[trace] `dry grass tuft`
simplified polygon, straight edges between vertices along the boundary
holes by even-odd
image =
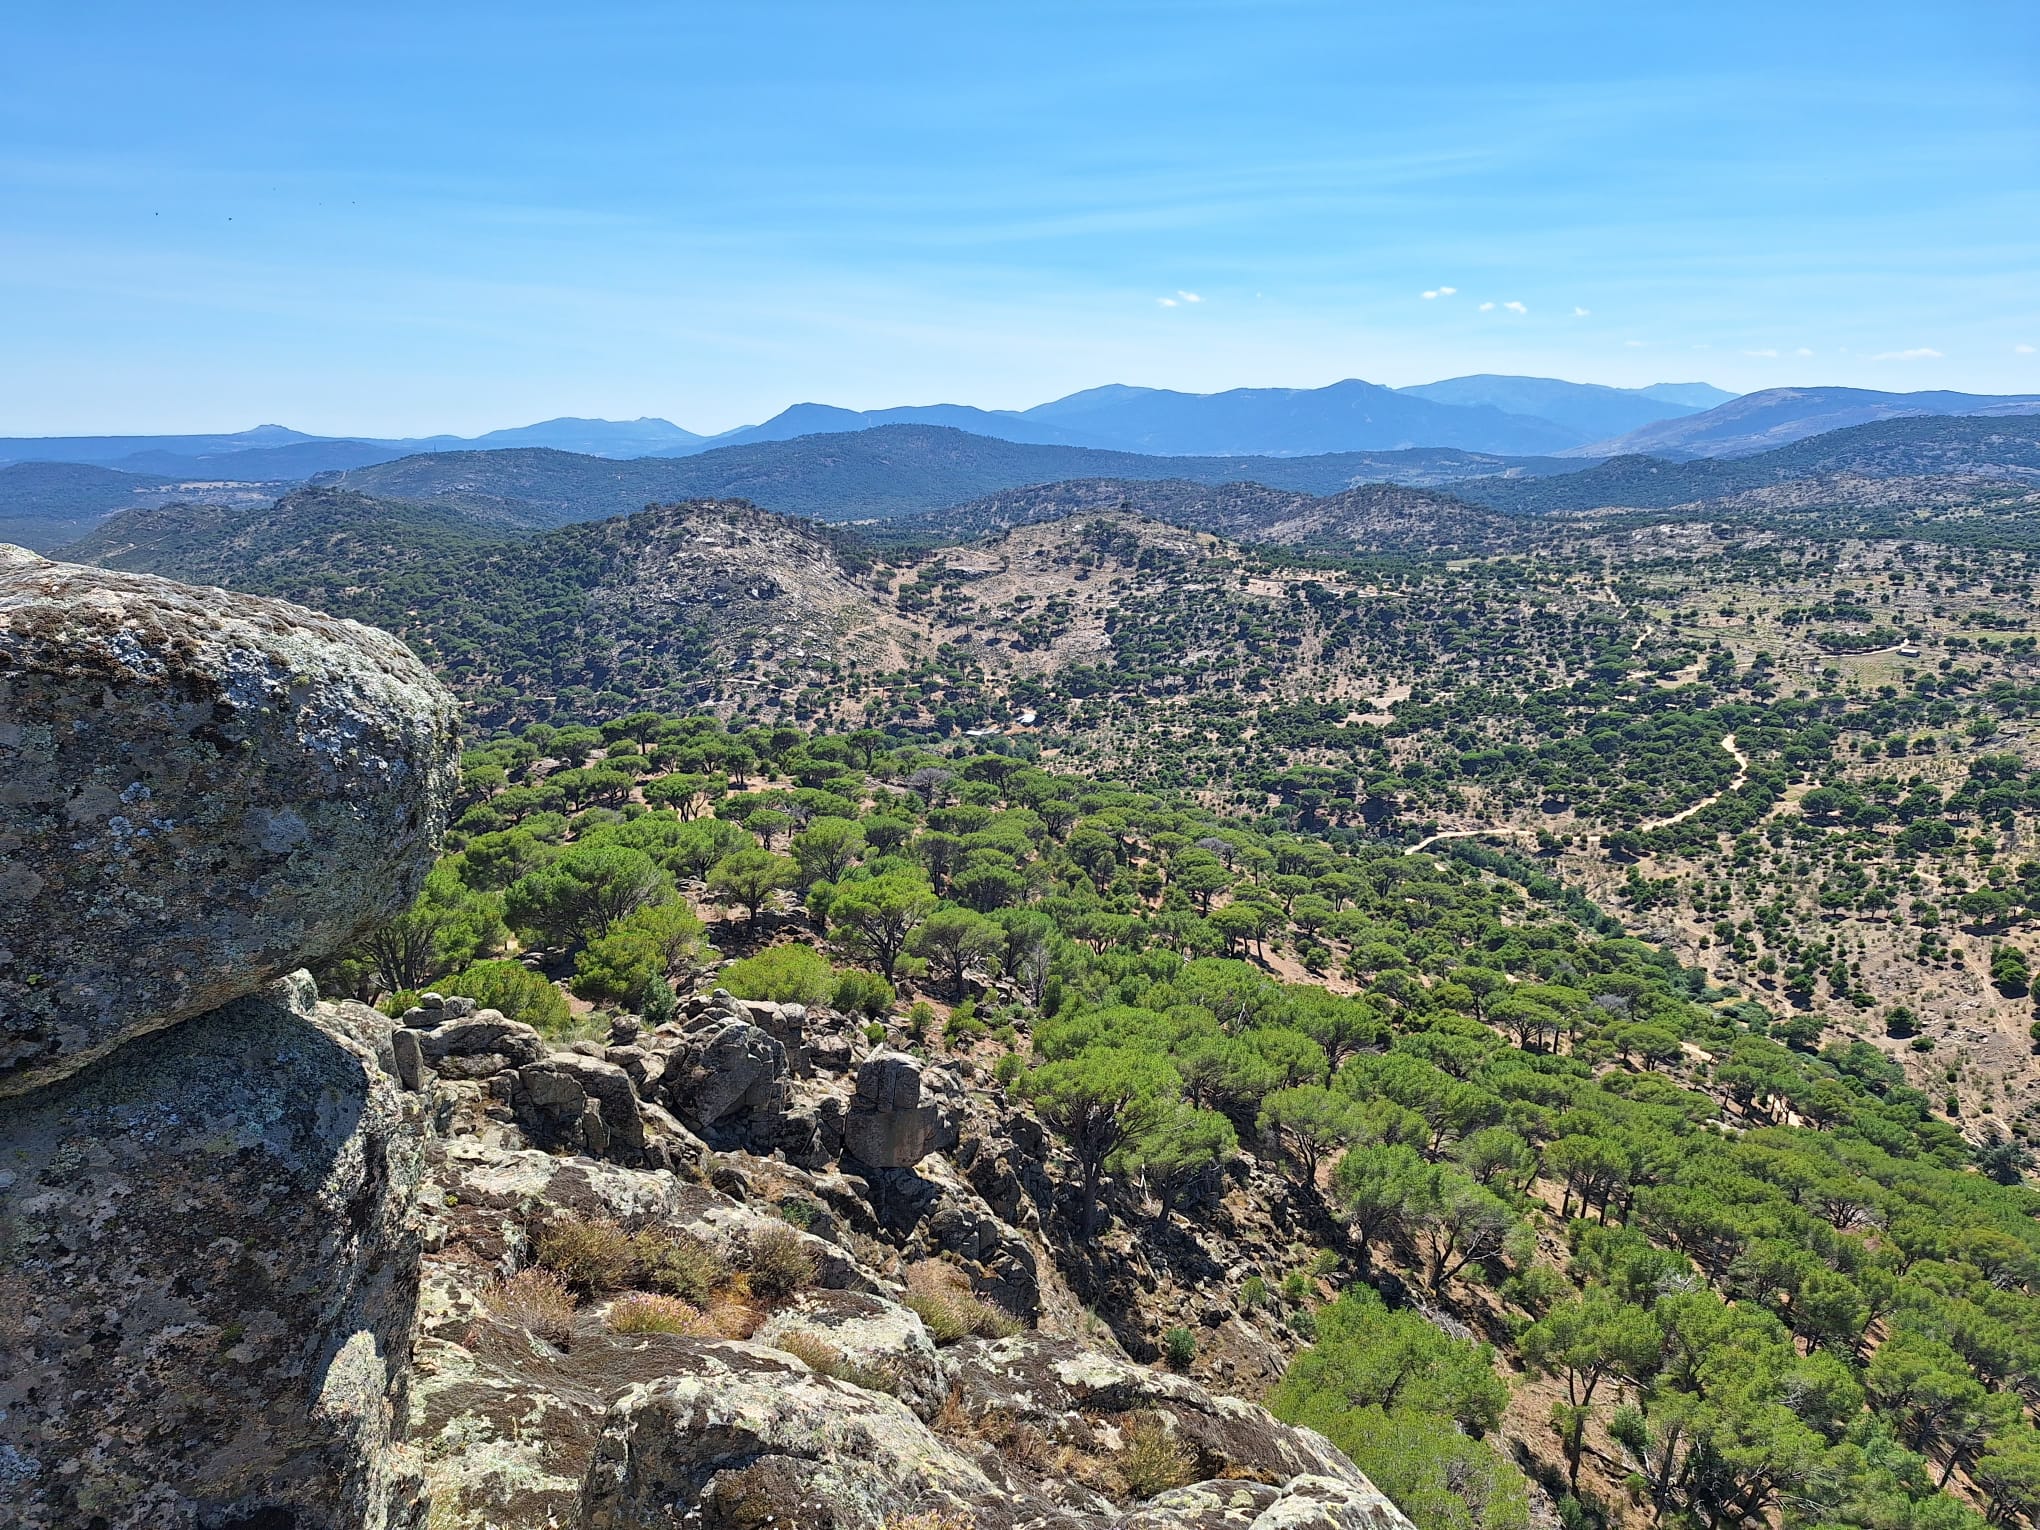
[[[660,1294],[633,1292],[617,1299],[609,1309],[606,1321],[610,1331],[621,1334],[668,1334],[684,1336],[704,1336],[711,1331],[699,1309],[675,1297]]]
[[[555,1271],[534,1267],[517,1272],[505,1280],[491,1282],[480,1290],[483,1303],[493,1315],[563,1349],[571,1342],[575,1308],[574,1298],[565,1280]]]
[[[840,1348],[813,1333],[793,1332],[771,1341],[774,1347],[800,1360],[816,1373],[868,1390],[895,1396],[899,1383],[897,1372],[889,1367],[864,1365],[850,1359]]]
[[[1025,1325],[1005,1309],[973,1292],[962,1272],[945,1263],[931,1260],[916,1264],[908,1268],[908,1290],[902,1303],[920,1317],[938,1345],[955,1343],[967,1337],[1006,1338],[1022,1331]]]
[[[1111,1462],[1135,1499],[1146,1500],[1168,1490],[1198,1480],[1196,1452],[1178,1440],[1159,1418],[1151,1415],[1135,1420],[1126,1430],[1124,1446]]]

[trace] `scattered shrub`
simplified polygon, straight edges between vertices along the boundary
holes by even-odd
[[[576,1294],[587,1295],[622,1289],[631,1284],[638,1265],[631,1236],[613,1220],[584,1218],[573,1214],[557,1214],[539,1223],[532,1238],[537,1264],[559,1276]]]
[[[886,1014],[894,1004],[895,994],[892,984],[879,974],[861,969],[850,969],[839,974],[829,1001],[833,1008],[844,1013],[875,1017]]]
[[[671,1233],[658,1229],[645,1229],[632,1238],[630,1251],[637,1281],[650,1288],[699,1305],[728,1284],[732,1273],[727,1262],[711,1245],[687,1233]]]
[[[495,1316],[561,1348],[569,1346],[576,1304],[566,1282],[552,1270],[534,1267],[522,1270],[504,1280],[491,1283],[480,1292],[484,1306]]]
[[[555,985],[513,960],[489,960],[475,963],[458,974],[433,984],[434,990],[446,996],[458,995],[473,998],[481,1008],[497,1009],[508,1018],[528,1025],[548,1036],[561,1037],[572,1028],[572,1016],[565,997]]]
[[[1185,1372],[1195,1360],[1197,1352],[1197,1343],[1195,1334],[1187,1327],[1177,1326],[1166,1331],[1163,1340],[1164,1356],[1171,1369]]]
[[[812,1201],[799,1197],[788,1197],[778,1202],[774,1209],[781,1219],[793,1226],[804,1231],[811,1230],[822,1215],[821,1208]]]
[[[1134,1499],[1145,1500],[1198,1479],[1196,1453],[1178,1441],[1158,1418],[1148,1417],[1136,1421],[1126,1430],[1126,1444],[1113,1463]]]
[[[1240,1288],[1239,1305],[1243,1310],[1256,1310],[1268,1301],[1268,1288],[1264,1279],[1257,1275],[1246,1277]]]
[[[779,1226],[760,1230],[751,1237],[746,1251],[751,1292],[768,1300],[782,1298],[813,1284],[818,1272],[816,1256],[803,1235],[790,1226]]]

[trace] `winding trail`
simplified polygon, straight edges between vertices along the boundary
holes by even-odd
[[[1639,826],[1639,832],[1646,832],[1680,823],[1713,805],[1729,792],[1739,789],[1748,779],[1750,762],[1738,745],[1733,732],[1723,735],[1721,745],[1737,763],[1738,769],[1736,777],[1728,786],[1672,815],[1647,822]]]
[[[1738,744],[1733,732],[1723,735],[1720,744],[1735,761],[1738,768],[1735,779],[1727,786],[1671,815],[1640,824],[1637,832],[1646,832],[1680,823],[1709,808],[1724,796],[1745,784],[1749,775],[1750,761]],[[1441,841],[1493,836],[1536,837],[1537,830],[1507,826],[1494,826],[1434,833],[1406,849],[1405,854],[1416,854]],[[1591,836],[1591,842],[1598,844],[1602,836]]]
[[[1435,843],[1446,840],[1498,836],[1535,837],[1535,830],[1503,826],[1483,828],[1440,832],[1431,835],[1406,849],[1406,855],[1419,853]]]

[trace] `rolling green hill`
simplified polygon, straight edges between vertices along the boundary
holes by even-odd
[[[325,476],[320,481],[380,497],[443,504],[529,525],[554,525],[629,513],[647,504],[697,498],[741,498],[782,513],[832,521],[887,520],[964,503],[1019,486],[1085,478],[1174,479],[1211,483],[1250,481],[1309,494],[1337,493],[1362,482],[1394,481],[1431,485],[1502,474],[1570,471],[1572,465],[1553,459],[1518,459],[1448,450],[1346,453],[1312,457],[1160,457],[1087,448],[1014,443],[936,426],[894,425],[720,449],[682,458],[615,461],[540,450],[435,453]]]
[[[1652,509],[1695,503],[1796,480],[1845,473],[1878,479],[1951,474],[2012,481],[2040,481],[2040,415],[1901,418],[1859,425],[1807,438],[1755,456],[1675,462],[1639,455],[1617,457],[1565,476],[1490,478],[1454,485],[1458,496],[1520,515],[1613,507]]]
[[[0,466],[0,540],[41,551],[80,536],[99,521],[136,503],[135,491],[164,487],[170,480],[76,463],[29,461]]]

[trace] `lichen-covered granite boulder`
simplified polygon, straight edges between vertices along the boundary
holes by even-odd
[[[672,1375],[628,1389],[609,1410],[582,1493],[584,1530],[684,1530],[777,1524],[812,1530],[879,1530],[916,1512],[985,1516],[1009,1496],[971,1462],[947,1446],[899,1400],[812,1373],[799,1359],[758,1345],[725,1341],[694,1341],[684,1363],[677,1357]]]
[[[1279,1486],[1239,1480],[1216,1480],[1167,1491],[1115,1523],[1113,1530],[1410,1530],[1409,1522],[1375,1487],[1330,1478],[1305,1476]]]
[[[418,1240],[410,1213],[419,1160],[418,1097],[401,1095],[361,1038],[380,1018],[359,1006],[319,1005],[303,974],[113,1054],[66,1079],[0,1106],[0,1523],[28,1530],[215,1530],[222,1526],[288,1526],[295,1530],[396,1530],[421,1522],[423,1498],[410,1452],[395,1443],[416,1298]]]
[[[13,1094],[74,1072],[129,1039],[215,1008],[342,947],[415,895],[445,822],[456,777],[453,701],[404,645],[384,633],[276,601],[51,561],[0,545],[0,1095]]]
[[[1097,1448],[1101,1418],[1141,1415],[1157,1419],[1207,1476],[1250,1476],[1277,1482],[1300,1476],[1324,1477],[1373,1490],[1367,1479],[1329,1440],[1310,1429],[1284,1424],[1258,1404],[1211,1392],[1187,1378],[1144,1367],[1063,1338],[1025,1332],[1010,1338],[966,1341],[945,1352],[952,1414],[998,1432],[1024,1426],[1057,1443],[1081,1450]]]

